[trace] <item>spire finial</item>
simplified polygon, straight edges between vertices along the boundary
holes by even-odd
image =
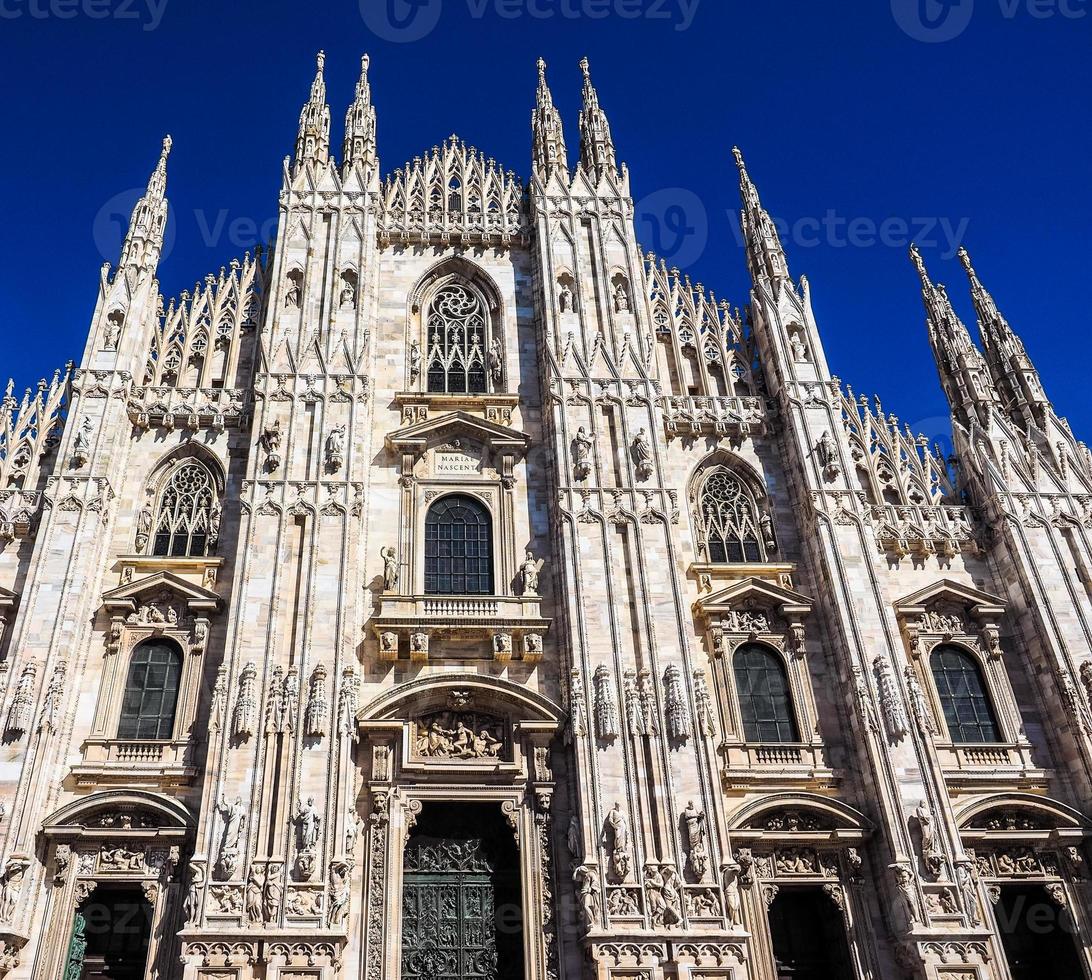
[[[538,82],[535,108],[532,119],[533,141],[533,163],[536,170],[546,179],[558,168],[568,174],[567,151],[562,120],[553,102],[546,76],[547,62],[540,56],[537,60]]]
[[[909,254],[912,261],[916,268],[924,288],[929,288],[931,284],[922,254],[915,243],[911,243],[909,250]]]
[[[296,147],[295,159],[297,172],[308,162],[323,164],[328,163],[329,155],[330,114],[326,101],[326,90],[324,77],[325,53],[320,50],[316,57],[316,72],[311,86],[309,99],[301,111]]]
[[[161,151],[156,165],[149,179],[146,191],[135,205],[121,255],[120,266],[128,265],[143,268],[154,268],[159,261],[167,215],[167,204],[165,196],[167,176],[167,162],[173,143],[171,136],[163,138]]]
[[[354,165],[359,164],[370,166],[376,163],[376,118],[375,109],[371,101],[371,92],[368,74],[370,67],[370,57],[366,52],[361,58],[361,73],[356,87],[354,100],[347,110],[345,121],[345,133],[343,145],[343,172],[347,175]]]
[[[616,175],[618,170],[615,149],[607,116],[600,107],[597,93],[591,79],[589,61],[586,57],[581,60],[580,65],[584,77],[583,104],[580,120],[581,144],[581,162],[584,170],[598,180],[608,173]]]
[[[585,80],[589,83],[591,82],[590,69],[590,60],[585,56],[580,60],[579,66],[581,69]]]

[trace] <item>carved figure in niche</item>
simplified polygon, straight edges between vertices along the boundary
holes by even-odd
[[[275,420],[272,425],[268,426],[264,429],[260,439],[261,445],[266,455],[267,467],[272,471],[276,469],[280,463],[279,451],[281,444],[281,429],[280,420]]]
[[[593,443],[584,426],[580,426],[573,441],[574,465],[574,475],[578,481],[585,478],[589,475],[591,468],[591,454]]]
[[[136,548],[138,552],[143,552],[149,539],[151,532],[153,520],[153,514],[151,504],[145,504],[138,514],[136,522]]]
[[[648,479],[653,474],[652,450],[646,430],[642,427],[636,435],[632,447],[632,451],[636,466],[637,476],[641,479]]]
[[[301,274],[297,271],[293,271],[288,274],[288,284],[285,296],[285,308],[296,309],[300,307],[302,296],[301,282],[302,278]]]
[[[905,865],[892,865],[898,887],[903,900],[903,907],[910,925],[916,924],[919,920],[919,916],[914,886],[915,877],[913,871]]]
[[[689,852],[689,859],[692,872],[699,883],[705,880],[708,869],[708,854],[706,840],[706,818],[705,813],[697,809],[694,802],[690,801],[682,815],[683,820],[686,830]]]
[[[631,306],[628,291],[624,281],[619,281],[616,286],[614,291],[615,309],[617,313],[627,313],[631,311]]]
[[[581,917],[586,928],[590,930],[599,926],[601,922],[601,898],[598,872],[592,866],[579,866],[574,870],[573,877],[578,889]]]
[[[351,280],[343,277],[343,287],[340,294],[339,302],[342,309],[355,308],[357,299],[356,289]]]
[[[965,864],[961,864],[956,867],[956,874],[957,884],[962,897],[965,912],[972,927],[980,925],[980,918],[976,884],[970,868]]]
[[[720,903],[716,891],[712,888],[706,888],[688,898],[688,906],[691,915],[700,918],[708,918],[720,916]]]
[[[816,447],[817,456],[825,476],[829,480],[833,480],[840,474],[841,470],[838,458],[837,446],[834,439],[829,431],[825,431],[821,437]]]
[[[794,331],[792,334],[790,344],[794,362],[804,362],[808,361],[806,345],[798,333]]]
[[[227,878],[233,876],[238,867],[240,837],[245,825],[246,817],[242,799],[237,797],[234,803],[229,803],[223,795],[215,808],[224,822],[218,855],[218,866],[222,875]]]
[[[298,847],[300,851],[313,851],[317,846],[319,826],[321,819],[316,811],[314,797],[309,797],[305,804],[298,800],[294,816],[297,827],[297,833]]]
[[[493,338],[490,345],[487,358],[490,375],[495,386],[501,383],[503,370],[502,353],[500,343],[497,338]]]
[[[630,866],[630,842],[628,822],[621,808],[620,803],[616,803],[607,816],[605,829],[606,845],[611,850],[611,865],[614,876],[618,882],[625,882],[629,876]]]
[[[0,923],[9,924],[13,921],[20,897],[25,873],[28,866],[26,860],[10,859],[0,878]]]
[[[362,821],[355,809],[351,807],[348,812],[346,817],[345,838],[345,844],[346,854],[351,855],[354,853],[361,828]]]
[[[342,862],[334,862],[330,867],[330,881],[329,926],[334,927],[343,924],[348,915],[350,899],[350,884],[351,872],[349,866]]]
[[[119,339],[122,327],[123,317],[120,311],[114,311],[108,316],[104,329],[104,339],[103,350],[112,351],[117,349]]]
[[[567,282],[562,282],[558,294],[559,310],[562,314],[574,312],[574,299],[573,292]]]
[[[325,462],[328,469],[334,471],[340,468],[344,460],[344,446],[347,427],[343,424],[334,427],[328,435],[325,446]]]
[[[409,358],[410,376],[411,382],[416,382],[421,374],[422,354],[420,344],[418,340],[414,339],[411,344],[409,351]]]
[[[397,588],[399,575],[398,560],[397,553],[394,548],[389,546],[381,549],[380,554],[384,564],[384,585],[385,591],[393,593]]]
[[[734,927],[742,927],[743,923],[742,916],[742,904],[738,880],[738,874],[732,873],[725,887],[725,900],[727,915],[730,925]]]
[[[266,869],[265,887],[263,905],[263,912],[266,922],[275,922],[280,914],[283,898],[283,889],[281,879],[283,864],[274,862],[268,865]]]
[[[568,827],[566,839],[567,847],[571,856],[578,861],[581,853],[581,831],[580,824],[576,816],[572,815]]]
[[[263,899],[263,878],[260,866],[256,863],[251,864],[245,891],[245,911],[248,922],[253,925],[261,925],[263,921],[264,910]]]
[[[90,446],[94,427],[90,418],[85,416],[75,434],[73,445],[73,461],[77,467],[85,464],[89,458]]]
[[[615,889],[608,891],[608,911],[612,916],[621,917],[635,917],[640,915],[640,908],[635,894],[629,889]]]
[[[544,560],[536,560],[532,551],[528,548],[523,562],[520,567],[521,585],[523,595],[534,596],[538,595],[539,587],[539,575],[544,564]]]
[[[764,513],[760,516],[759,523],[764,545],[768,553],[772,553],[777,551],[777,546],[776,537],[774,531],[772,518],[769,513]]]
[[[653,924],[664,927],[668,927],[679,924],[682,918],[681,907],[681,890],[678,875],[674,868],[665,865],[662,869],[650,864],[645,867],[644,883],[649,905],[649,913]]]

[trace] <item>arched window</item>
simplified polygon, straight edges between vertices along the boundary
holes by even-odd
[[[433,595],[488,595],[493,593],[492,525],[489,512],[481,502],[469,496],[453,495],[438,500],[428,511],[425,527],[425,593]]]
[[[709,561],[716,564],[755,562],[765,562],[767,547],[772,544],[772,525],[760,509],[751,491],[740,478],[728,470],[720,469],[711,474],[703,484],[700,496],[701,519],[705,534]]]
[[[151,641],[140,644],[132,654],[124,695],[117,738],[140,740],[161,740],[172,738],[181,671],[181,654],[174,645],[161,641]]]
[[[209,470],[199,462],[187,461],[172,471],[160,495],[155,525],[152,554],[156,556],[205,556],[208,548],[216,495],[215,483]]]
[[[427,383],[429,393],[481,394],[487,391],[486,351],[488,346],[486,334],[487,319],[485,306],[476,292],[459,283],[450,283],[439,289],[429,304],[425,325],[427,351]]]
[[[989,698],[981,670],[976,660],[968,653],[954,646],[941,646],[933,652],[930,663],[951,741],[960,744],[998,743],[1002,741],[994,710]]]
[[[734,659],[734,674],[745,739],[751,743],[791,743],[800,741],[794,717],[786,672],[780,658],[772,651],[760,645],[750,644],[737,649]]]

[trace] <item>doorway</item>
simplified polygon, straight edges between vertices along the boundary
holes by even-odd
[[[76,910],[65,973],[66,980],[140,980],[144,977],[151,933],[152,910],[139,885],[100,885]]]
[[[523,976],[523,922],[519,856],[510,825],[505,822],[499,804],[449,804],[425,803],[406,845],[403,860],[402,937],[402,980],[520,980]]]
[[[831,899],[818,888],[781,888],[770,908],[769,921],[777,980],[855,980],[842,914]]]
[[[1005,954],[1013,980],[1086,980],[1074,942],[1075,931],[1073,920],[1069,913],[1052,900],[1042,885],[1006,885],[1001,887],[1001,897],[994,910]]]

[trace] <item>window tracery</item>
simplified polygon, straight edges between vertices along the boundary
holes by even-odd
[[[722,467],[712,472],[703,482],[700,493],[699,515],[702,532],[701,545],[711,563],[718,564],[755,563],[768,561],[770,552],[776,549],[771,519],[744,480],[731,471]]]
[[[438,290],[430,302],[425,325],[427,349],[427,384],[429,393],[454,394],[484,394],[487,390],[486,341],[487,315],[486,308],[477,293],[461,283],[449,283]]]
[[[218,532],[219,508],[216,485],[211,473],[203,464],[194,460],[185,460],[171,471],[164,484],[155,512],[154,532],[152,538],[152,555],[163,557],[204,557],[215,543]],[[138,527],[138,535],[144,530]]]

